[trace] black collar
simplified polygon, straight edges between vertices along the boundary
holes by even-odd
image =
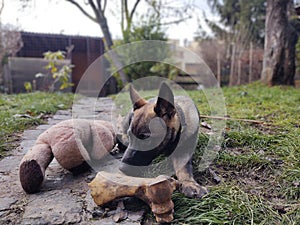
[[[179,133],[183,133],[186,130],[187,126],[186,122],[185,115],[181,107],[177,104],[175,104],[175,107],[179,117],[180,123],[180,128]]]

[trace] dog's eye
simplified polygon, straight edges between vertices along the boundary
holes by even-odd
[[[146,139],[150,137],[150,134],[146,133],[140,133],[138,136],[138,138],[142,140]]]

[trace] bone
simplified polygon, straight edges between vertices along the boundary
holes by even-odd
[[[171,199],[172,194],[179,186],[178,181],[172,178],[162,175],[155,178],[140,178],[127,176],[123,174],[119,173],[109,173],[104,171],[100,171],[97,175],[92,181],[89,185],[94,202],[99,206],[101,206],[113,200],[123,197],[136,197],[142,200],[149,205],[156,218],[156,221],[160,223],[167,223],[173,220],[174,205]]]

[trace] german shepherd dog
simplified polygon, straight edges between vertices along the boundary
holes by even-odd
[[[174,97],[173,92],[167,84],[163,82],[160,87],[159,94],[157,98],[146,100],[142,98],[132,85],[130,87],[130,97],[134,108],[125,121],[124,129],[127,133],[129,143],[121,160],[120,170],[127,175],[136,176],[143,176],[140,168],[144,168],[150,165],[154,159],[161,155],[167,156],[174,172],[180,184],[180,189],[182,193],[189,197],[193,197],[200,198],[207,193],[207,190],[196,182],[193,177],[192,166],[192,162],[191,158],[197,143],[199,124],[199,113],[196,107],[190,98],[183,96]]]

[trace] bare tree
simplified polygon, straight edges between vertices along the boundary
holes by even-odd
[[[94,22],[98,24],[100,27],[103,33],[105,39],[106,45],[108,49],[111,49],[113,45],[113,42],[109,28],[106,15],[106,11],[108,2],[107,0],[88,0],[84,3],[78,3],[81,1],[75,0],[67,0],[65,1],[69,2],[75,6],[86,16]],[[121,28],[123,36],[123,38],[126,38],[127,33],[131,31],[131,29],[133,17],[141,0],[135,0],[134,4],[133,4],[132,8],[129,7],[128,0],[121,0]],[[93,13],[89,13],[86,8],[86,6],[87,6],[92,9]]]
[[[10,25],[5,25],[7,26],[1,26],[1,43],[0,52],[1,62],[6,54],[6,56],[15,56],[18,51],[22,48],[23,44],[21,36],[21,33],[14,27]]]
[[[263,65],[263,69],[261,78],[262,82],[267,84],[271,86],[283,84],[284,85],[294,85],[295,67],[295,47],[298,38],[297,34],[295,30],[289,22],[288,11],[289,8],[294,8],[290,6],[294,3],[292,0],[267,0],[267,9],[265,29],[266,30],[265,47],[264,60]]]
[[[1,16],[4,8],[4,0],[1,0],[0,5],[0,14]]]
[[[3,65],[7,63],[5,59],[9,56],[15,56],[18,51],[22,48],[23,44],[20,32],[16,28],[11,25],[7,25],[3,26],[0,19],[0,84],[4,83],[3,82]],[[3,11],[4,7],[4,0],[0,0],[0,18],[1,20],[1,15]]]
[[[75,6],[86,16],[94,22],[98,24],[99,24],[100,27],[104,36],[105,44],[108,50],[112,50],[113,42],[112,38],[107,21],[107,17],[106,17],[105,13],[107,6],[107,0],[101,1],[103,0],[89,0],[84,3],[79,3],[79,1],[73,0],[67,0],[65,1],[69,2]],[[118,68],[123,68],[123,67],[116,54],[113,51],[109,53],[111,57],[113,62],[116,66]],[[129,81],[126,75],[123,71],[122,69],[119,72],[120,77],[124,85],[125,84]],[[91,7],[93,14],[90,14],[85,8],[86,5]],[[139,0],[136,1],[139,2]]]
[[[136,0],[132,8],[130,10],[128,4],[128,0],[121,0],[121,5],[122,3],[121,10],[121,28],[124,41],[126,43],[130,42],[129,37],[131,31],[133,19],[133,17],[136,11],[137,7],[141,1],[142,0]]]
[[[194,6],[193,4],[193,0],[182,1],[154,0],[137,0],[131,1],[125,0],[121,0],[120,3],[121,3],[119,11],[121,18],[120,24],[123,37],[123,43],[130,43],[130,33],[132,32],[133,18],[137,11],[139,5],[143,2],[149,7],[153,9],[162,19],[168,18],[171,20],[167,20],[161,24],[156,25],[168,25],[181,22],[191,17],[191,12]],[[75,6],[86,16],[94,22],[96,22],[100,27],[104,36],[105,41],[107,49],[112,49],[114,43],[109,29],[106,13],[108,3],[119,6],[115,1],[100,0],[88,0],[84,1],[74,0],[65,0]],[[112,52],[111,58],[113,62],[118,68],[122,68],[122,66],[116,55]],[[122,81],[125,83],[129,80],[126,75],[122,70],[119,73]],[[88,12],[87,8],[92,9],[92,14]]]

